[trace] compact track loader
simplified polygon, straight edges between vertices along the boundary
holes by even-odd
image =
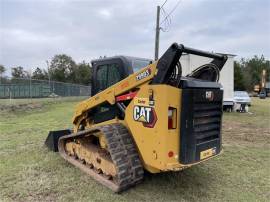
[[[78,104],[74,113],[72,130],[50,131],[45,143],[52,151],[58,151],[63,158],[91,176],[96,180],[116,192],[120,192],[143,181],[144,170],[154,173],[169,171],[178,171],[199,163],[217,155],[221,152],[221,126],[223,93],[222,86],[218,83],[219,73],[227,59],[226,55],[211,53],[190,48],[174,43],[168,49],[158,61],[153,62],[136,58],[120,56],[100,59],[92,61],[93,72],[92,85],[92,97]],[[188,75],[182,77],[182,68],[179,60],[182,54],[191,54],[211,58],[211,62],[199,67]],[[141,65],[145,67],[138,70]]]

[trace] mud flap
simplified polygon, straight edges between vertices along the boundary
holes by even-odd
[[[50,131],[45,141],[45,145],[50,149],[48,150],[51,150],[55,152],[58,152],[58,142],[59,138],[65,135],[68,135],[72,133],[73,131],[70,129],[66,129],[64,130],[54,131]]]

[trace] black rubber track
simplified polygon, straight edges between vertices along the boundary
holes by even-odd
[[[82,170],[91,176],[96,180],[102,184],[106,186],[115,192],[120,192],[125,190],[139,183],[143,180],[144,173],[142,165],[133,139],[124,125],[120,123],[116,123],[84,130],[77,133],[64,136],[59,139],[58,145],[59,151],[61,156],[69,162]],[[65,142],[70,139],[74,140],[77,138],[81,138],[86,135],[97,132],[102,132],[106,140],[109,152],[111,156],[112,160],[116,167],[117,173],[116,180],[110,180],[101,174],[99,174],[89,167],[88,165],[84,164],[78,159],[73,158],[67,155],[65,151]]]

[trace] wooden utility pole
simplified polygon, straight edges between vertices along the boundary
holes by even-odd
[[[159,41],[160,27],[159,25],[160,21],[159,23],[160,19],[160,6],[157,6],[157,11],[156,24],[156,28],[155,43],[155,60],[158,60],[159,48]]]

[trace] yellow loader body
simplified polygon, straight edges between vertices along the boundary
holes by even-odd
[[[129,63],[123,58],[110,58],[92,62],[94,69],[93,74],[92,97],[78,104],[73,117],[74,128],[71,132],[67,131],[62,133],[53,132],[47,137],[46,144],[54,150],[59,150],[61,155],[68,161],[81,169],[98,181],[116,192],[122,191],[140,182],[143,178],[143,169],[153,173],[168,171],[178,171],[199,163],[219,154],[222,150],[221,141],[222,100],[223,94],[222,86],[218,82],[219,72],[228,58],[224,55],[205,52],[185,47],[183,45],[173,44],[158,61],[153,62],[138,71],[134,72],[129,67],[134,63]],[[188,53],[213,58],[212,62],[200,67],[186,77],[182,77],[182,69],[179,59],[182,53]],[[58,141],[58,148],[54,147]]]

